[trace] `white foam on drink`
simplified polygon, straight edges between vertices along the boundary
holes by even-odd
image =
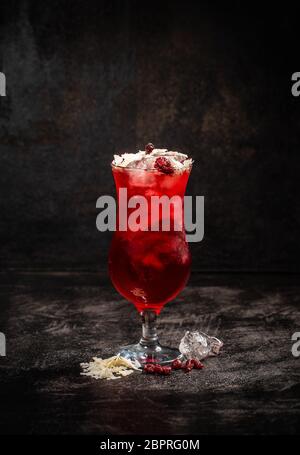
[[[168,161],[172,167],[174,171],[181,172],[190,168],[192,164],[192,160],[185,154],[174,151],[169,151],[166,149],[153,149],[151,153],[147,153],[144,151],[139,151],[136,153],[125,153],[121,155],[114,155],[113,165],[122,167],[130,169],[139,169],[148,170],[155,169],[155,163],[158,157],[165,157]]]

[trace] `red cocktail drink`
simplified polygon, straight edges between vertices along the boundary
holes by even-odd
[[[143,327],[143,334],[139,343],[124,347],[119,353],[124,357],[144,363],[148,362],[163,363],[170,362],[179,355],[179,351],[161,346],[158,341],[155,322],[157,316],[165,304],[176,297],[184,287],[190,274],[191,259],[184,228],[184,195],[191,168],[191,162],[186,155],[155,149],[149,154],[139,151],[137,165],[119,165],[114,160],[112,167],[117,192],[118,206],[116,227],[109,254],[109,270],[111,279],[118,292],[134,305],[142,317]]]
[[[119,231],[119,216],[117,220],[117,230],[113,238],[109,258],[109,267],[111,279],[118,292],[135,305],[139,312],[150,309],[158,314],[166,303],[174,298],[184,287],[189,276],[191,260],[188,245],[185,238],[183,215],[183,198],[189,175],[189,169],[179,174],[163,174],[156,170],[127,169],[113,166],[113,173],[119,197],[121,188],[127,188],[127,197],[144,196],[147,202],[147,210],[144,214],[147,218],[142,225],[147,231],[140,229],[134,232],[129,229],[125,231]],[[170,231],[163,231],[163,218],[164,214],[162,205],[156,217],[152,206],[152,196],[167,196],[171,198],[176,195],[180,198],[181,208],[170,203]],[[153,220],[157,224],[158,231],[152,231]],[[135,209],[130,207],[127,212],[128,218]]]

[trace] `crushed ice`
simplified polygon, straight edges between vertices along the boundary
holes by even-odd
[[[192,359],[190,358],[201,360],[207,357],[219,355],[218,354],[224,343],[216,337],[212,337],[200,331],[187,331],[184,336],[181,340],[179,347],[180,352],[186,359]]]

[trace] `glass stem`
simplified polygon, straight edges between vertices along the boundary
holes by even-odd
[[[157,316],[155,312],[151,310],[146,310],[142,312],[141,311],[142,325],[142,337],[140,340],[140,344],[144,346],[153,346],[159,344],[158,339],[156,324]]]

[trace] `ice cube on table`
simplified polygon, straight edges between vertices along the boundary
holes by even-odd
[[[222,341],[215,337],[212,337],[200,331],[196,331],[192,332],[191,331],[187,331],[184,336],[181,340],[179,347],[180,352],[185,358],[190,359],[196,359],[201,360],[207,357],[211,356],[215,356],[219,354],[219,352],[223,345]]]

